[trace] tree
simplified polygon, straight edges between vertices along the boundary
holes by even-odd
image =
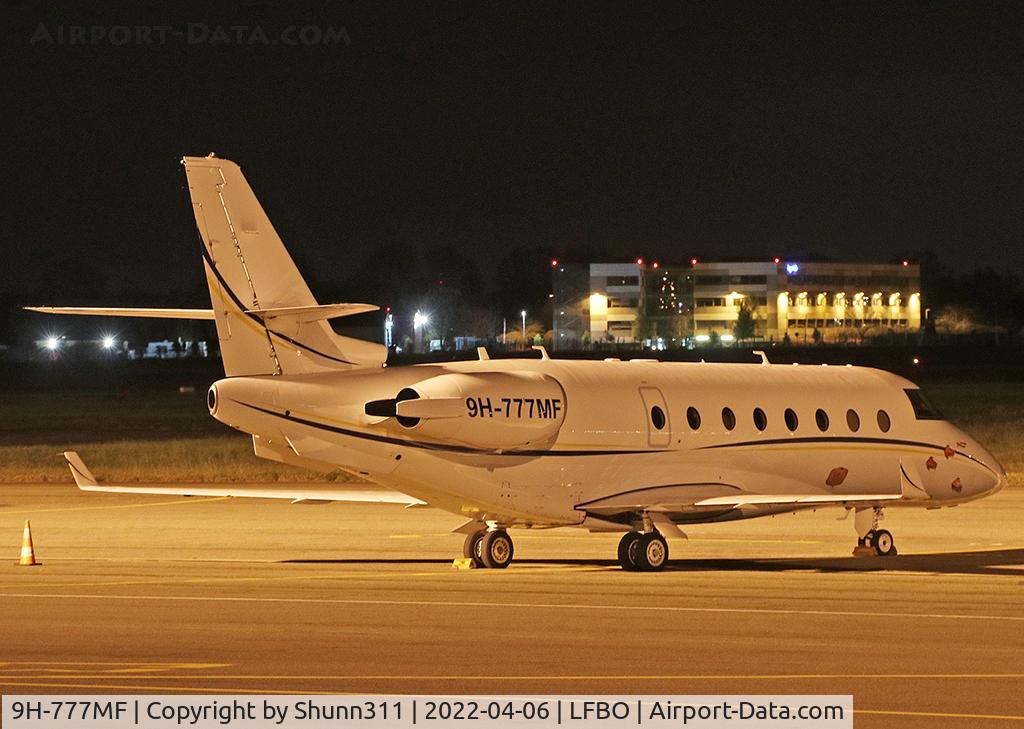
[[[738,317],[733,330],[734,335],[737,342],[742,342],[754,338],[755,332],[755,322],[753,309],[745,298],[739,305]]]
[[[633,324],[633,336],[636,341],[641,342],[651,338],[652,332],[651,320],[646,311],[641,307]]]

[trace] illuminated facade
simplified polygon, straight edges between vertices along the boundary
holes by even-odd
[[[626,263],[560,264],[554,268],[554,347],[566,349],[601,342],[631,343],[644,342],[659,346],[708,343],[716,339],[727,344],[737,339],[799,343],[828,342],[858,342],[878,334],[915,332],[921,329],[920,268],[917,264],[829,263],[782,261],[713,262],[695,261],[681,267],[638,262]]]
[[[560,264],[554,267],[554,320],[553,332],[554,346],[565,349],[596,343],[631,343],[636,341],[636,323],[645,303],[644,288],[644,264],[633,263]]]
[[[813,263],[773,261],[732,263],[700,262],[694,266],[694,336],[699,341],[734,333],[742,309],[749,311],[753,320],[753,339],[772,341],[788,340],[795,343],[814,342],[856,342],[877,334],[915,332],[921,329],[920,270],[917,264]]]

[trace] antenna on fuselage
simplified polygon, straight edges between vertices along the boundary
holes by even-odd
[[[753,354],[761,357],[761,366],[768,366],[770,363],[767,356],[766,352],[762,350],[753,350]]]

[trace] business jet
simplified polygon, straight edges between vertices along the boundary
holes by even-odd
[[[127,486],[99,483],[76,453],[65,454],[78,487],[90,491],[283,498],[295,501],[354,501],[436,507],[464,517],[464,557],[480,568],[506,568],[514,557],[511,529],[568,527],[623,533],[616,557],[625,570],[658,571],[669,561],[666,537],[684,538],[686,525],[737,520],[828,507],[853,511],[858,555],[895,556],[894,537],[878,525],[885,508],[936,508],[958,505],[996,492],[1006,484],[1006,471],[979,443],[944,419],[912,382],[881,370],[858,367],[773,364],[764,356],[753,364],[665,363],[649,360],[568,361],[551,358],[542,347],[536,359],[491,359],[482,347],[473,361],[388,368],[384,346],[336,334],[327,321],[377,309],[369,304],[318,304],[236,163],[213,156],[183,158],[212,302],[211,310],[30,307],[47,313],[214,319],[226,375],[207,392],[212,417],[250,435],[258,457],[321,471],[341,469],[374,484],[376,488]]]

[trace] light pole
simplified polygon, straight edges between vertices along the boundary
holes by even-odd
[[[414,331],[414,340],[417,352],[422,352],[423,330],[429,321],[429,317],[417,310],[414,315],[413,321]]]
[[[526,315],[527,313],[525,309],[520,312],[522,320],[522,333],[523,337],[524,347],[526,346]]]

